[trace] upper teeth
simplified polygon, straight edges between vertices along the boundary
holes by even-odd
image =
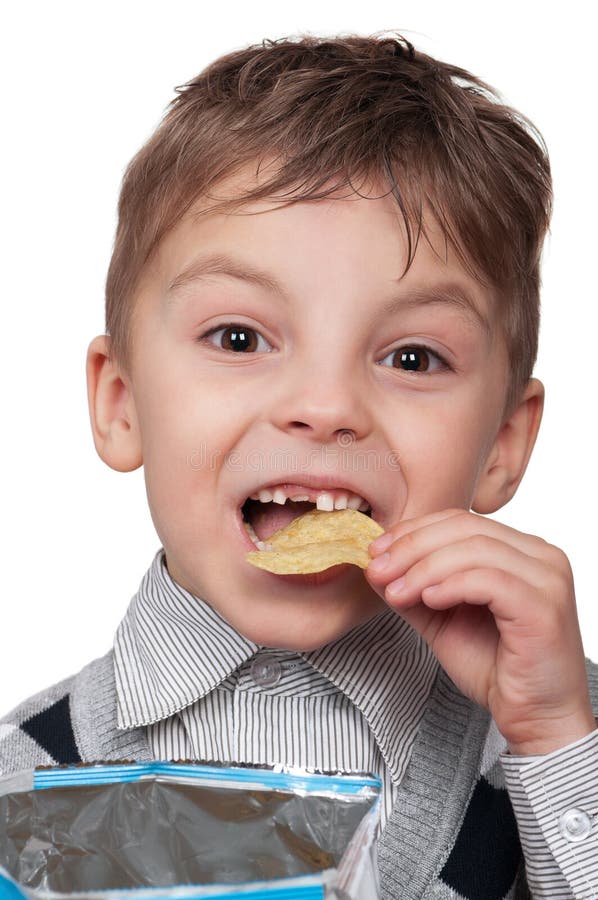
[[[316,493],[311,491],[311,497],[315,496],[316,509],[330,511],[334,509],[355,509],[364,512],[370,508],[369,503],[358,495],[345,491],[336,490],[332,492],[326,491]],[[273,502],[282,505],[289,499],[295,501],[310,501],[310,494],[302,493],[296,489],[286,489],[282,487],[275,487],[271,490],[263,489],[256,494],[251,495],[251,499],[266,503]]]

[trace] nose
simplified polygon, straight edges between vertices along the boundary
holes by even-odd
[[[303,367],[282,386],[275,409],[274,420],[277,427],[286,432],[294,432],[321,443],[336,442],[345,445],[362,438],[371,431],[372,421],[366,388],[355,372],[339,366],[322,367],[312,364]]]

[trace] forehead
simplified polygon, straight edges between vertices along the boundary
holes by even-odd
[[[243,199],[266,179],[265,171],[247,167],[210,191],[210,198],[197,201],[162,242],[158,254],[166,304],[176,304],[191,285],[225,278],[284,298],[289,283],[301,276],[302,281],[343,278],[349,269],[354,285],[378,294],[398,288],[403,296],[389,299],[386,311],[391,314],[401,302],[405,308],[447,305],[472,321],[489,339],[496,305],[493,291],[483,285],[464,268],[429,206],[423,208],[420,233],[415,228],[410,241],[402,213],[387,184],[373,180],[359,187],[359,195],[348,188],[338,189],[325,198],[316,199],[267,197],[256,200]],[[411,252],[412,262],[405,273]],[[222,208],[225,202],[235,206]]]
[[[283,299],[287,299],[287,292],[283,281],[279,280],[274,271],[259,267],[242,256],[217,251],[201,253],[169,283],[166,299],[166,305],[175,306],[185,299],[185,289],[219,276],[244,284],[262,289]],[[480,329],[487,339],[491,337],[492,329],[489,316],[485,306],[467,285],[454,278],[448,278],[426,285],[413,285],[405,295],[392,298],[377,311],[380,316],[389,315],[401,310],[430,307],[447,307],[459,313],[472,324]],[[398,283],[402,281],[400,277],[391,281]]]

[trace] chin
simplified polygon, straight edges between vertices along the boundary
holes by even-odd
[[[251,622],[237,621],[231,623],[246,638],[261,646],[277,649],[305,652],[315,650],[340,638],[356,627],[361,625],[388,607],[377,597],[378,602],[347,610],[347,604],[340,604],[337,608],[324,610],[321,605],[317,610],[304,609],[300,615],[288,613],[272,614],[260,621],[255,619]]]

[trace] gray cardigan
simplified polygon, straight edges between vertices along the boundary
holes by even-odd
[[[500,900],[529,898],[516,824],[497,756],[505,747],[487,712],[465,698],[440,668],[429,699],[408,766],[390,816],[377,845],[382,900]],[[7,774],[39,765],[110,760],[147,760],[152,758],[144,727],[118,731],[116,727],[116,696],[112,649],[76,674],[29,698],[0,721],[0,773]],[[588,663],[593,703],[598,711],[598,666]]]

